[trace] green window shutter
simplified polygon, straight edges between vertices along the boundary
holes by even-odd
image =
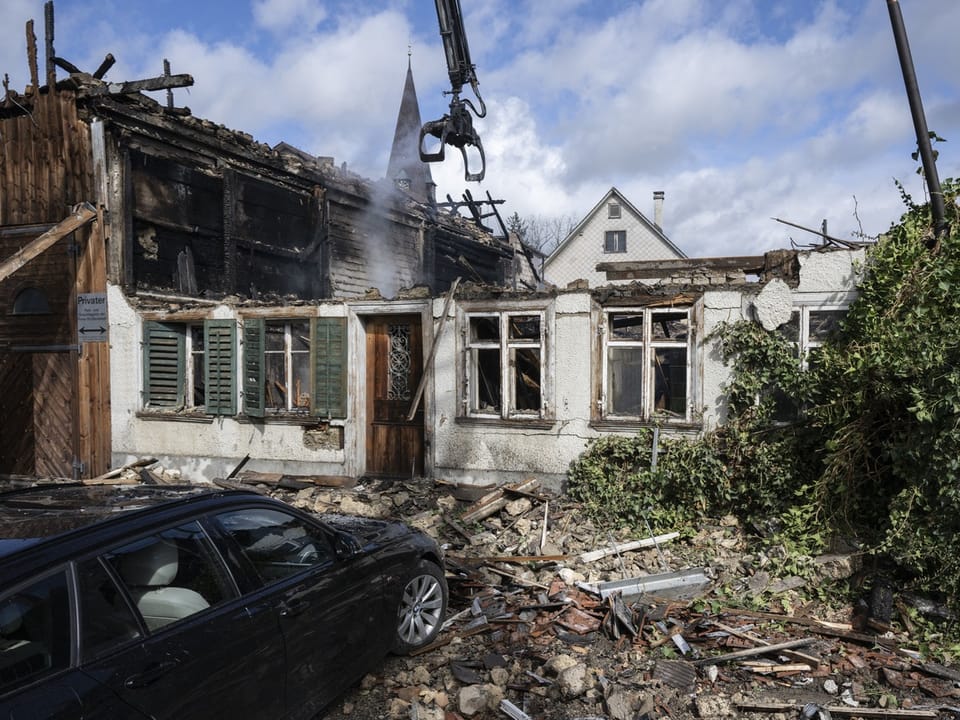
[[[236,388],[235,367],[236,345],[236,323],[232,320],[209,320],[204,322],[205,369],[204,367],[206,413],[214,415],[234,415],[236,411]]]
[[[243,331],[244,350],[243,355],[243,406],[245,415],[262,418],[265,414],[264,371],[265,321],[260,318],[249,318],[244,320]]]
[[[149,321],[144,323],[144,408],[167,408],[178,409],[184,406],[185,339],[183,326]]]
[[[346,318],[315,318],[312,322],[312,336],[311,351],[313,356],[314,384],[312,399],[312,411],[314,415],[332,418],[343,418],[347,417],[346,379],[347,365]]]

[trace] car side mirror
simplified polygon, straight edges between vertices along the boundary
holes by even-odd
[[[344,561],[349,559],[360,553],[362,548],[360,542],[351,534],[345,531],[339,530],[335,532],[333,540],[334,549],[338,559]]]

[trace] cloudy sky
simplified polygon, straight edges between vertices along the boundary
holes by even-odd
[[[812,241],[814,236],[771,220],[775,217],[817,229],[825,218],[831,235],[844,238],[882,233],[904,211],[895,178],[919,201],[925,194],[911,157],[916,141],[885,0],[461,0],[468,41],[489,116],[476,122],[487,154],[487,175],[482,184],[466,184],[458,151],[431,167],[441,197],[470,192],[505,199],[500,212],[525,217],[580,219],[615,185],[648,217],[653,216],[653,191],[665,191],[664,230],[690,256],[745,255]],[[424,121],[440,118],[447,110],[448,81],[433,1],[423,0],[56,0],[55,53],[91,73],[108,52],[118,60],[105,79],[117,81],[158,76],[167,57],[174,73],[192,73],[196,85],[175,92],[177,104],[272,145],[282,140],[318,155],[328,155],[371,179],[384,176],[409,53]],[[940,178],[960,177],[960,3],[956,0],[900,0],[929,127],[948,141],[938,145]],[[28,82],[24,25],[32,17],[43,48],[43,0],[2,0],[0,71],[9,75],[11,88],[22,91]]]

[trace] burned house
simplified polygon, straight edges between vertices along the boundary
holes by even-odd
[[[693,436],[723,420],[728,373],[709,335],[717,323],[747,318],[790,333],[801,353],[816,345],[855,296],[857,249],[822,248],[746,258],[687,259],[678,250],[667,258],[593,264],[600,281],[574,283],[561,289],[519,277],[529,264],[517,247],[482,230],[483,212],[465,193],[472,219],[458,216],[459,203],[436,204],[428,174],[397,161],[383,181],[372,181],[289,146],[266,147],[245,134],[198,119],[182,108],[156,102],[139,91],[189,85],[189,76],[169,75],[131,83],[107,83],[102,67],[90,75],[75,69],[59,80],[49,47],[47,75],[20,94],[9,91],[0,107],[0,413],[0,473],[88,478],[141,457],[155,457],[192,479],[222,478],[249,455],[249,469],[279,473],[349,476],[433,476],[486,485],[531,476],[558,483],[591,438],[656,424],[667,432]]]
[[[514,250],[467,221],[397,189],[392,182],[366,180],[334,164],[285,145],[269,148],[245,134],[199,119],[172,103],[171,89],[193,83],[188,75],[171,75],[125,83],[106,82],[110,59],[93,73],[85,73],[54,55],[49,2],[45,75],[40,79],[32,21],[28,25],[31,83],[22,94],[8,89],[0,107],[0,255],[5,261],[0,279],[0,400],[5,426],[0,445],[0,472],[75,477],[98,475],[127,454],[163,450],[164,419],[177,418],[169,434],[181,441],[207,422],[211,427],[236,416],[296,423],[321,446],[342,445],[348,373],[359,372],[355,357],[347,354],[350,317],[361,316],[371,358],[396,370],[400,359],[378,355],[390,334],[414,356],[422,348],[424,296],[443,293],[457,277],[496,285],[509,282]],[[400,429],[388,438],[391,453],[414,454],[423,432]],[[232,449],[218,426],[213,456],[244,454],[240,436]],[[140,91],[168,89],[168,103],[160,104]],[[347,299],[370,299],[366,310],[348,310]],[[391,401],[371,409],[394,422]],[[417,301],[382,301],[406,294]],[[258,434],[270,439],[270,424]],[[408,373],[420,370],[411,359]]]

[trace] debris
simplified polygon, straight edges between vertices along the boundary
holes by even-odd
[[[511,702],[509,700],[503,699],[500,704],[500,710],[505,713],[514,720],[532,720],[532,718]]]
[[[805,646],[816,641],[812,638],[804,638],[802,639],[797,639],[778,644],[746,649],[722,655],[695,661],[694,664],[698,665],[717,664],[740,658],[751,657],[768,653]]]
[[[648,548],[677,538],[681,535],[678,531],[669,533],[632,541],[617,544],[610,547],[587,552],[580,555],[581,562],[592,562],[609,556],[640,549]]]
[[[595,587],[598,594],[604,599],[616,593],[620,593],[626,598],[634,598],[647,594],[662,596],[666,593],[679,593],[686,592],[694,594],[708,584],[704,568],[694,568],[681,571],[600,583]]]
[[[470,523],[482,520],[504,509],[509,501],[506,497],[508,493],[520,494],[531,493],[539,487],[539,480],[532,478],[519,483],[498,488],[477,500],[460,518],[462,523]]]

